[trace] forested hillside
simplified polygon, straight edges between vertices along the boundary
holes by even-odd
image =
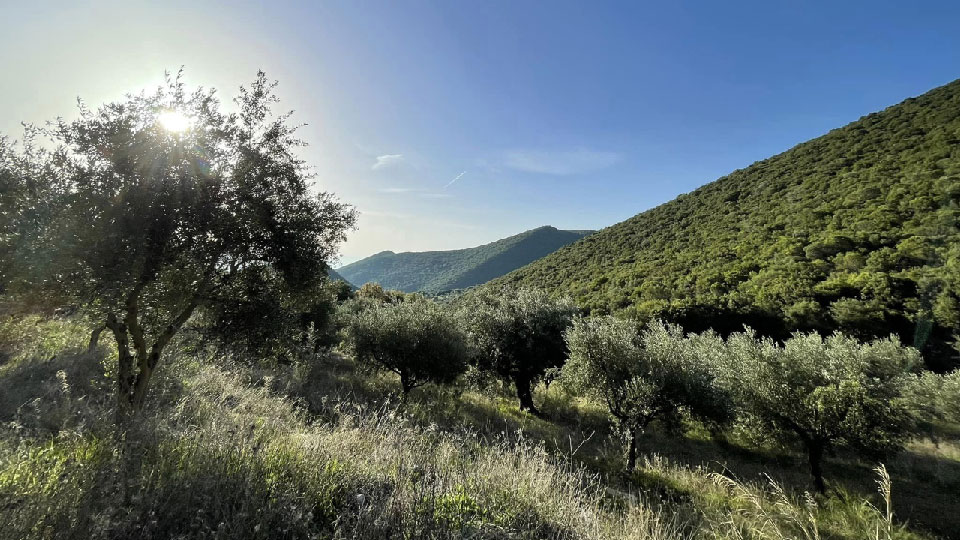
[[[793,329],[844,330],[866,338],[896,332],[909,343],[921,346],[932,367],[944,368],[958,363],[952,346],[960,321],[960,81],[955,81],[764,160],[588,237],[495,282],[535,286],[570,295],[592,313],[620,312],[642,317],[665,316],[693,329],[712,327],[731,331],[747,323],[770,335],[784,335]]]
[[[462,250],[396,253],[389,251],[382,252],[338,269],[339,273],[351,283],[361,285],[368,282],[376,282],[386,288],[408,292],[421,291],[434,293],[478,285],[517,269],[583,237],[593,231],[567,231],[548,226],[543,226],[488,244]]]
[[[352,287],[356,287],[349,281],[332,268],[327,268],[327,274],[331,281],[343,281]]]

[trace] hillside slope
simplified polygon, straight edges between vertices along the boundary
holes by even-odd
[[[351,288],[356,288],[355,285],[345,278],[334,269],[327,267],[327,274],[328,278],[332,281],[343,281],[347,283]]]
[[[545,226],[474,248],[446,251],[414,252],[397,253],[385,251],[345,266],[336,270],[348,281],[355,284],[375,282],[386,288],[408,292],[421,291],[434,293],[481,284],[521,267],[585,236],[592,231],[567,231]]]
[[[897,332],[908,342],[921,346],[934,362],[956,363],[956,352],[949,347],[960,321],[960,81],[955,81],[766,159],[590,236],[494,282],[535,286],[570,295],[592,312],[623,312],[642,317],[662,316],[695,327],[734,330],[746,322],[772,336],[800,328],[828,330],[839,328],[867,337]]]

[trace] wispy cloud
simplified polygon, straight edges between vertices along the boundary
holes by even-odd
[[[517,150],[506,153],[504,162],[505,166],[517,170],[527,172],[554,175],[566,175],[581,174],[596,171],[611,166],[620,160],[622,156],[615,152],[579,149],[568,151],[549,151]]]
[[[386,187],[388,188],[383,188],[376,190],[382,193],[409,193],[413,192],[424,191],[416,188],[394,187]]]
[[[403,154],[385,154],[376,157],[376,160],[372,167],[373,170],[381,169],[393,165],[400,163],[403,159]]]
[[[465,170],[464,170],[454,178],[445,185],[444,185],[443,189],[445,190],[465,175],[467,171]]]

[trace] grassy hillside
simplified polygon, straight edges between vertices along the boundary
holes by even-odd
[[[950,539],[957,529],[958,443],[955,430],[942,433],[938,446],[921,440],[887,464],[893,483],[891,516],[868,464],[841,455],[829,461],[831,475],[843,479],[835,494],[813,501],[804,499],[807,478],[802,458],[788,454],[752,450],[732,440],[720,446],[695,429],[677,436],[658,429],[644,435],[642,468],[631,475],[623,474],[621,444],[599,407],[552,388],[537,390],[548,420],[520,413],[508,393],[496,387],[449,390],[426,386],[398,405],[396,377],[363,374],[350,359],[336,356],[305,358],[297,365],[264,369],[179,346],[136,427],[120,439],[112,425],[109,345],[86,353],[87,326],[70,320],[5,319],[0,324],[0,387],[11,390],[0,394],[0,539],[55,538],[278,538],[677,539]]]
[[[583,237],[592,231],[567,231],[545,226],[474,248],[446,251],[416,252],[397,253],[385,251],[340,268],[338,272],[350,282],[359,285],[369,282],[377,282],[385,288],[410,292],[421,291],[434,293],[478,285],[517,269]]]
[[[560,250],[495,282],[536,286],[569,295],[593,313],[626,312],[642,317],[667,316],[694,331],[703,328],[736,329],[746,322],[770,334],[781,335],[793,329],[843,330],[865,337],[897,332],[908,342],[921,346],[936,367],[956,364],[956,351],[950,348],[953,331],[960,323],[960,80],[874,114],[729,175]]]

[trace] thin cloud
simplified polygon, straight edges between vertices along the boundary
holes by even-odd
[[[372,166],[372,170],[376,170],[400,163],[403,159],[403,154],[384,154],[376,157],[376,161]]]
[[[465,170],[464,170],[444,186],[443,189],[445,190],[465,175],[467,171]]]
[[[525,172],[554,175],[571,175],[592,172],[608,167],[620,161],[622,156],[615,152],[579,149],[570,151],[542,151],[518,150],[505,153],[504,165],[510,168]]]
[[[423,190],[415,188],[393,187],[389,187],[385,188],[382,188],[377,191],[384,193],[407,193],[423,191]]]

